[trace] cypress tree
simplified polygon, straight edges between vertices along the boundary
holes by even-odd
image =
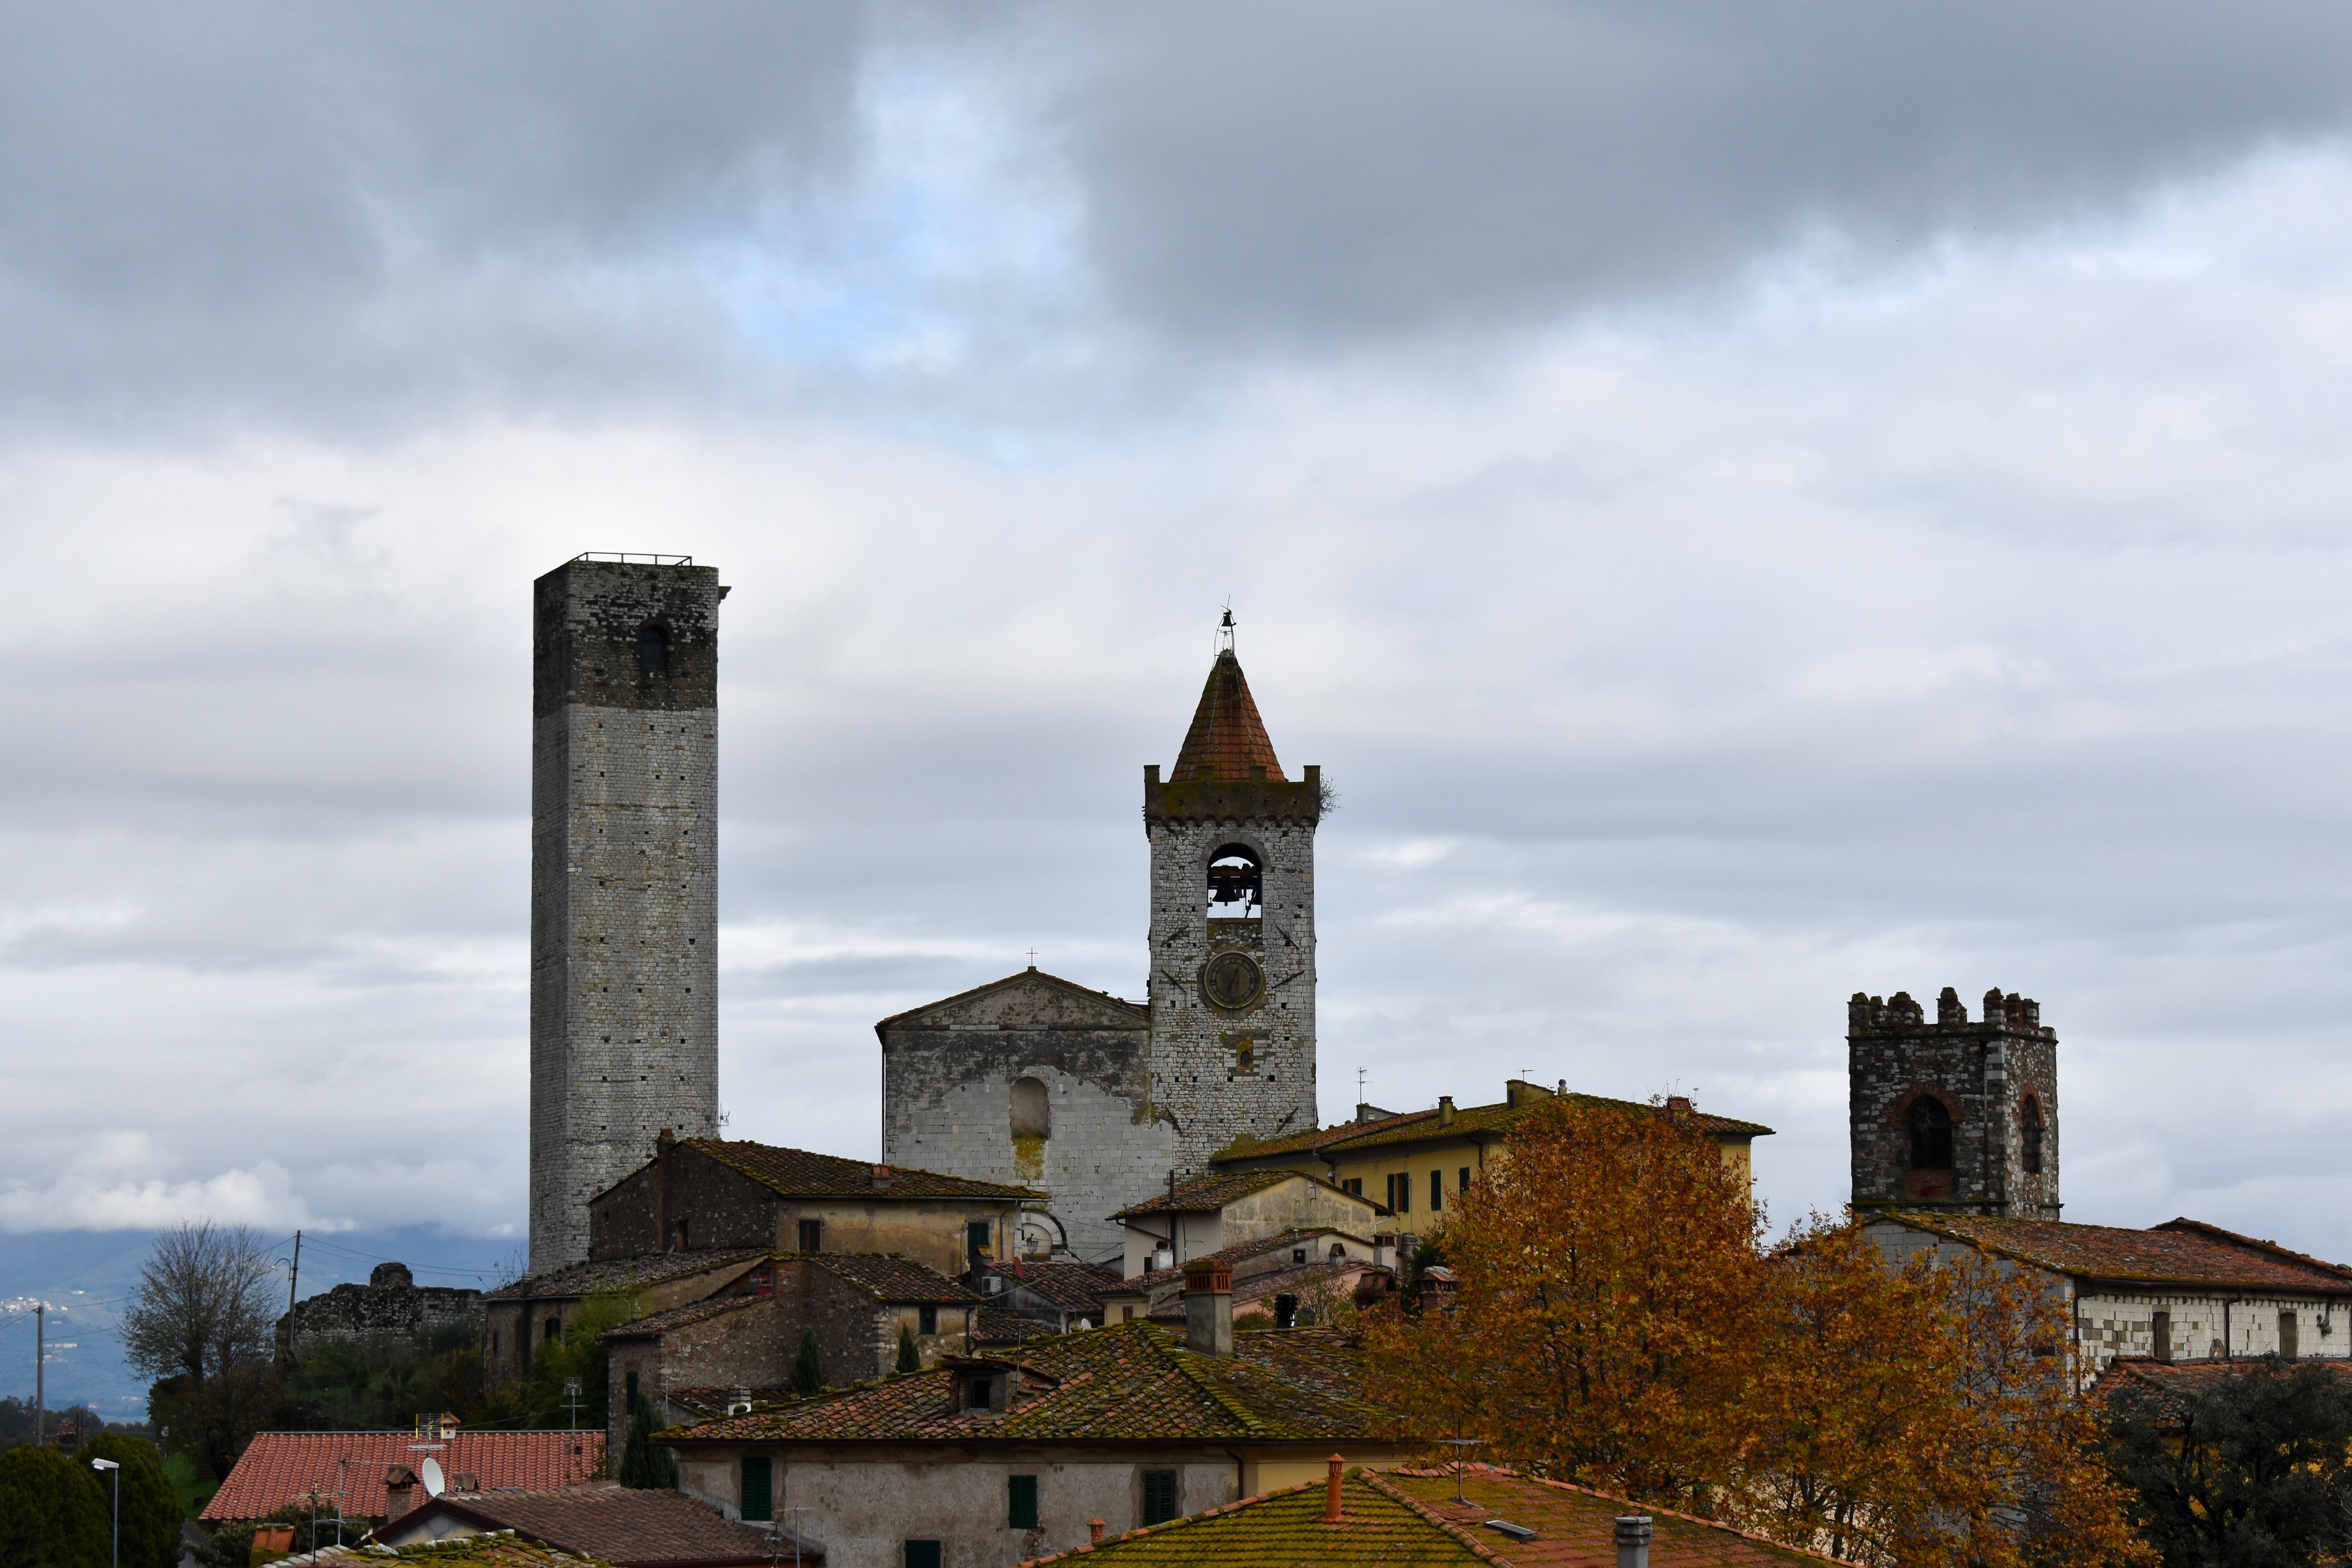
[[[922,1368],[919,1352],[910,1329],[902,1322],[898,1351],[897,1372],[903,1373],[919,1372]]]
[[[806,1331],[793,1366],[793,1390],[798,1396],[808,1396],[821,1392],[824,1384],[820,1349],[814,1331]]]
[[[656,1428],[652,1399],[641,1395],[628,1431],[618,1478],[624,1487],[640,1489],[675,1489],[677,1479],[675,1453],[653,1441]]]

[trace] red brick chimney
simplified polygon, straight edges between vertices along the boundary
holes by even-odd
[[[1343,1522],[1342,1489],[1344,1458],[1336,1453],[1329,1457],[1326,1500],[1322,1521],[1333,1524]]]
[[[1090,1543],[1099,1545],[1105,1538],[1107,1527],[1106,1521],[1098,1516],[1089,1521]]]

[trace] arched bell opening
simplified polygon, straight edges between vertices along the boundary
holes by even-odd
[[[1263,865],[1256,852],[1248,846],[1237,843],[1223,846],[1211,857],[1207,868],[1208,919],[1254,919],[1261,917],[1264,884]]]

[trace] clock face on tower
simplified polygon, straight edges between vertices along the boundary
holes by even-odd
[[[1224,1011],[1240,1011],[1255,1005],[1265,994],[1265,980],[1262,969],[1255,960],[1245,953],[1229,951],[1214,954],[1202,969],[1200,981],[1202,996],[1213,1006]]]

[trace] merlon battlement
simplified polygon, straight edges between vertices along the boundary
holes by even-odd
[[[1905,991],[1885,999],[1857,991],[1849,1001],[1849,1035],[1893,1033],[1932,1028],[1940,1030],[1965,1029],[1973,1034],[2028,1035],[2054,1040],[2055,1031],[2040,1024],[2038,1002],[1993,988],[1984,995],[1982,1022],[1971,1025],[1955,987],[1946,986],[1938,996],[1935,1024],[1927,1023],[1924,1006]]]
[[[1208,820],[1290,819],[1318,822],[1323,813],[1324,799],[1319,765],[1306,766],[1303,780],[1294,782],[1268,776],[1265,767],[1255,768],[1252,778],[1222,779],[1213,764],[1203,764],[1196,777],[1162,782],[1158,764],[1146,765],[1144,814],[1147,820],[1180,819]]]

